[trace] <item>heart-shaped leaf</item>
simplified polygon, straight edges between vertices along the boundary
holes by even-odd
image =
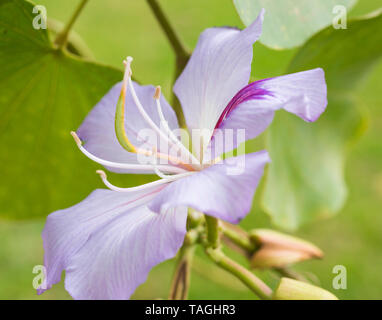
[[[343,14],[356,3],[356,0],[321,0],[317,1],[297,0],[234,0],[235,6],[243,22],[247,26],[253,22],[262,8],[266,8],[266,16],[263,26],[263,32],[260,41],[264,44],[275,49],[281,49],[290,48],[301,45],[314,34],[335,21],[343,22]]]
[[[326,111],[316,123],[308,124],[289,114],[283,113],[277,115],[269,131],[268,147],[272,160],[269,169],[263,197],[263,206],[279,227],[292,230],[315,219],[334,215],[344,204],[346,197],[346,185],[344,179],[345,153],[347,144],[360,133],[363,123],[359,108],[355,101],[354,89],[378,59],[382,57],[382,34],[376,31],[382,29],[382,16],[380,12],[364,19],[351,21],[346,30],[337,30],[329,27],[315,36],[300,50],[292,61],[288,73],[321,67],[325,70],[328,87],[328,97],[329,103]]]
[[[23,0],[0,0],[0,108],[1,180],[0,189],[1,217],[14,218],[23,218],[47,215],[51,211],[71,205],[85,197],[99,182],[88,160],[76,149],[69,132],[78,127],[90,109],[94,106],[113,84],[120,80],[122,76],[121,71],[95,63],[86,61],[53,47],[47,29],[34,29],[33,19],[40,19],[33,12],[34,4]]]

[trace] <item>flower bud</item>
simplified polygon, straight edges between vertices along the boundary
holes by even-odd
[[[251,268],[281,268],[292,264],[301,261],[307,260],[312,257],[302,252],[297,251],[280,249],[269,247],[263,247],[256,252],[252,257],[251,262]]]
[[[323,254],[321,250],[318,247],[307,241],[271,230],[263,229],[258,229],[250,231],[250,236],[253,241],[256,242],[259,247],[251,257],[251,266],[254,268],[281,268],[292,264],[298,262],[315,258],[322,258]]]
[[[295,280],[288,278],[281,278],[280,282],[278,286],[274,292],[273,299],[276,300],[339,300],[336,296],[329,292],[321,288],[307,283]]]

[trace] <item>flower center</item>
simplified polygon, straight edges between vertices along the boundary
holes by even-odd
[[[122,188],[115,186],[108,181],[106,174],[103,170],[97,170],[97,172],[106,186],[110,189],[119,192],[134,192],[154,188],[160,188],[171,182],[185,177],[195,173],[203,168],[200,162],[185,146],[176,136],[171,130],[165,117],[161,105],[161,87],[157,86],[153,97],[156,103],[157,111],[160,121],[160,129],[157,125],[149,116],[142,105],[135,91],[133,83],[131,78],[132,74],[131,67],[132,58],[128,56],[124,62],[125,69],[121,91],[116,107],[115,120],[115,130],[117,138],[121,146],[129,152],[145,155],[151,158],[151,164],[139,164],[119,163],[99,158],[84,148],[81,140],[73,130],[71,133],[78,147],[87,157],[100,164],[110,168],[145,171],[157,174],[162,179],[139,186],[130,188]],[[181,156],[174,156],[169,153],[162,153],[155,147],[150,150],[137,147],[130,141],[126,132],[125,123],[125,103],[128,87],[132,98],[139,112],[149,127],[153,129],[158,136],[170,146],[176,148],[177,152]],[[156,163],[158,159],[165,159],[170,163],[165,165]]]
[[[156,102],[158,115],[161,122],[161,128],[159,128],[146,112],[139,99],[135,91],[133,83],[131,78],[132,74],[131,67],[132,58],[128,56],[124,62],[125,70],[120,97],[117,104],[115,120],[115,128],[117,137],[122,147],[124,147],[127,151],[167,160],[172,163],[178,164],[185,169],[189,171],[201,170],[200,163],[196,158],[182,143],[174,134],[169,127],[162,110],[160,101],[161,95],[161,90],[159,86],[156,87],[154,98]],[[150,128],[165,142],[170,146],[175,148],[181,153],[180,157],[173,156],[169,154],[164,154],[159,151],[145,150],[137,147],[132,144],[127,135],[125,127],[125,108],[126,94],[128,87],[134,102],[139,112]]]

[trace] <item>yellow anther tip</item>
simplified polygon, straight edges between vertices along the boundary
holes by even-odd
[[[70,133],[78,146],[80,147],[82,146],[82,142],[76,133],[77,132],[71,131]]]
[[[96,170],[96,173],[99,174],[102,179],[106,179],[107,177],[106,173],[102,170]]]
[[[161,92],[161,88],[160,86],[156,86],[154,95],[154,99],[158,100],[159,98],[160,100]]]

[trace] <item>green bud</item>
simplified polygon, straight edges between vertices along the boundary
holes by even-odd
[[[339,300],[336,296],[329,292],[321,288],[307,283],[295,280],[288,278],[281,278],[280,282],[278,286],[274,292],[273,300]]]

